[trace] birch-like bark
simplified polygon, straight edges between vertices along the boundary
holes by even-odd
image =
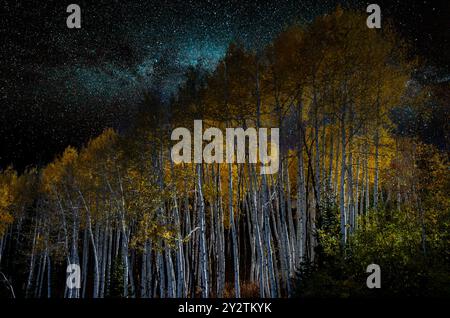
[[[28,276],[25,294],[25,298],[29,298],[30,291],[32,284],[33,277],[35,264],[35,252],[36,246],[37,230],[39,226],[40,223],[38,218],[36,216],[36,222],[35,224],[33,237],[31,254],[30,259]]]
[[[378,205],[378,198],[379,178],[379,129],[380,128],[376,127],[375,138],[374,137],[375,149],[375,155],[374,159],[375,165],[374,178],[373,199],[373,205],[374,209],[376,209]]]
[[[81,199],[84,205],[86,212],[87,222],[87,226],[91,244],[92,244],[94,260],[94,279],[93,298],[98,298],[99,293],[99,270],[98,253],[96,244],[93,233],[92,226],[90,210],[87,204],[81,191],[79,189],[78,191]]]
[[[346,162],[346,131],[345,124],[346,106],[344,102],[341,118],[341,146],[342,150],[341,161],[340,184],[340,223],[341,245],[344,248],[347,240],[347,233],[346,229],[347,223],[346,217],[345,200],[345,184]]]
[[[240,299],[240,289],[239,266],[239,260],[237,235],[236,230],[234,213],[233,204],[233,181],[232,164],[228,163],[228,185],[229,204],[228,202],[229,208],[230,228],[231,230],[233,263],[234,279],[235,297]]]

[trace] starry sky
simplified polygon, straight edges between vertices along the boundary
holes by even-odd
[[[0,168],[11,163],[20,168],[32,164],[44,164],[69,144],[78,146],[107,127],[123,128],[132,119],[144,91],[150,87],[156,88],[164,99],[175,92],[187,67],[200,64],[211,70],[224,54],[231,41],[239,41],[249,48],[256,49],[265,45],[286,26],[293,23],[308,23],[317,16],[334,10],[337,4],[364,12],[370,2],[354,0],[341,1],[283,0],[269,1],[225,0],[95,1],[45,1],[35,2],[6,0],[1,3],[1,36],[4,40],[0,52],[0,98],[2,105],[0,112],[1,147]],[[377,1],[384,17],[391,18],[401,34],[412,43],[413,54],[421,55],[441,72],[448,73],[450,15],[448,1],[393,1]],[[82,29],[67,29],[66,24],[66,6],[74,2],[81,6]]]

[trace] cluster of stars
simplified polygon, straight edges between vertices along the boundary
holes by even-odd
[[[82,29],[67,29],[66,24],[66,4],[62,2],[51,3],[47,1],[28,4],[19,1],[5,0],[2,4],[2,22],[0,32],[5,40],[1,50],[0,99],[4,106],[1,115],[2,136],[7,136],[13,150],[16,143],[26,143],[21,136],[31,134],[38,136],[48,127],[56,128],[55,120],[64,120],[74,122],[74,112],[79,123],[94,122],[95,127],[87,127],[87,131],[96,133],[101,127],[120,125],[142,98],[142,92],[158,84],[162,97],[175,93],[186,69],[200,62],[210,71],[224,55],[231,41],[238,41],[253,50],[265,45],[284,28],[293,23],[309,23],[317,16],[331,12],[339,5],[364,12],[370,2],[359,0],[260,0],[256,1],[230,0],[176,0],[90,1],[80,0],[76,2],[81,7]],[[423,42],[423,38],[435,41],[437,36],[442,38],[442,34],[428,33],[423,36],[417,33],[417,28],[411,28],[411,22],[423,23],[422,8],[399,1],[380,1],[383,17],[395,17],[397,25],[418,44]],[[62,144],[68,143],[63,134],[55,130],[54,137]],[[424,1],[424,6],[432,8],[429,12],[437,12],[436,7]],[[53,109],[54,113],[47,114],[43,110]],[[30,118],[38,118],[38,124],[32,122]],[[84,141],[89,136],[79,137]],[[66,125],[58,123],[64,129]]]

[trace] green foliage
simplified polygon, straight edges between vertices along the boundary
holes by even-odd
[[[238,44],[231,44],[225,56],[211,73],[191,67],[176,97],[167,105],[156,91],[144,93],[141,112],[135,126],[123,135],[108,129],[79,149],[69,147],[46,167],[20,176],[10,168],[0,173],[0,239],[19,242],[24,232],[30,242],[29,254],[36,258],[45,252],[58,267],[78,248],[79,236],[85,228],[90,234],[88,245],[93,245],[95,266],[104,265],[106,248],[113,250],[114,238],[104,239],[111,233],[117,233],[124,255],[118,254],[112,262],[110,282],[106,288],[108,297],[122,297],[129,286],[123,286],[127,276],[122,260],[130,255],[130,291],[141,265],[137,261],[147,248],[161,255],[167,264],[161,267],[150,288],[158,287],[163,295],[183,284],[187,296],[198,295],[197,283],[209,280],[214,291],[226,288],[231,276],[231,256],[239,259],[233,269],[242,286],[242,296],[256,291],[259,274],[270,293],[261,289],[261,296],[287,295],[290,291],[287,283],[300,259],[296,252],[301,249],[312,262],[301,265],[297,287],[299,295],[334,297],[412,295],[450,295],[450,201],[448,195],[450,181],[446,156],[412,138],[401,138],[392,132],[388,115],[393,107],[405,101],[411,70],[414,64],[407,60],[402,42],[385,27],[382,32],[367,29],[364,14],[337,9],[334,13],[318,18],[308,26],[295,25],[281,33],[269,46],[257,54]],[[173,164],[170,158],[170,129],[182,126],[191,129],[194,119],[204,119],[205,127],[280,127],[281,165],[289,173],[268,177],[255,176],[250,165],[233,164],[228,175],[228,165]],[[373,263],[381,265],[382,287],[379,291],[366,288],[367,266]],[[341,238],[341,212],[347,213],[348,239],[344,247]],[[43,275],[30,270],[33,282],[42,285]],[[164,60],[155,69],[156,79],[167,69]],[[295,196],[298,201],[295,221],[292,215]],[[232,215],[236,216],[236,232],[230,227]],[[255,276],[242,266],[254,265]],[[7,259],[15,259],[8,244]],[[353,225],[354,214],[363,213]],[[23,232],[22,222],[32,224]],[[291,264],[288,254],[296,254]],[[94,278],[94,285],[105,282]],[[33,264],[28,259],[21,264]]]
[[[115,298],[119,298],[122,297],[124,288],[124,281],[123,277],[124,269],[123,263],[120,258],[117,258],[113,261],[112,268],[110,285],[109,294],[108,293],[107,297]]]
[[[384,175],[385,183],[383,190],[397,198],[396,202],[386,201],[376,209],[370,209],[367,214],[358,216],[357,229],[350,235],[345,250],[340,247],[339,214],[332,202],[323,202],[317,225],[318,244],[316,248],[317,257],[315,263],[303,265],[298,277],[298,294],[302,296],[362,297],[381,296],[424,296],[435,297],[450,296],[450,204],[448,196],[450,185],[450,177],[448,173],[448,159],[433,147],[407,139],[397,141],[397,157],[390,167],[389,173]],[[370,289],[366,287],[366,280],[369,275],[366,271],[367,265],[374,263],[381,267],[381,289]]]
[[[450,215],[449,211],[443,211],[441,218],[443,222],[432,228],[428,226],[428,234],[426,238],[426,253],[422,246],[422,231],[417,217],[413,217],[414,211],[405,209],[400,211],[385,211],[382,209],[371,212],[370,216],[360,217],[358,223],[363,225],[350,238],[349,245],[343,253],[339,246],[339,237],[335,229],[329,232],[319,228],[318,262],[314,264],[305,264],[299,274],[298,287],[299,296],[340,297],[409,296],[436,296],[441,297],[450,295],[450,260],[449,256],[450,246],[448,220]],[[380,265],[381,271],[381,289],[367,289],[366,284],[367,275],[366,270],[368,265],[374,263]]]

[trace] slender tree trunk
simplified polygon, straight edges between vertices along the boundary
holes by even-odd
[[[376,127],[375,138],[375,159],[374,157],[375,165],[374,178],[373,199],[373,203],[374,209],[376,209],[378,205],[378,192],[379,184],[378,186],[379,180],[379,129],[380,128]]]
[[[340,222],[341,244],[344,248],[347,240],[347,233],[346,228],[347,224],[345,204],[345,184],[346,162],[346,139],[345,116],[346,112],[344,103],[342,114],[341,123],[341,143],[342,151],[341,162],[340,185]]]
[[[228,165],[228,174],[229,194],[228,192],[229,198],[229,202],[230,226],[232,239],[233,261],[234,277],[235,297],[240,299],[240,290],[239,267],[239,261],[238,246],[236,229],[233,205],[233,184],[232,165],[230,162]]]
[[[94,262],[94,281],[93,298],[98,298],[99,286],[99,268],[98,253],[96,244],[93,233],[92,226],[90,210],[89,209],[83,195],[79,189],[78,191],[81,199],[84,205],[86,211],[87,219],[87,226],[89,233],[89,235],[93,250]]]

